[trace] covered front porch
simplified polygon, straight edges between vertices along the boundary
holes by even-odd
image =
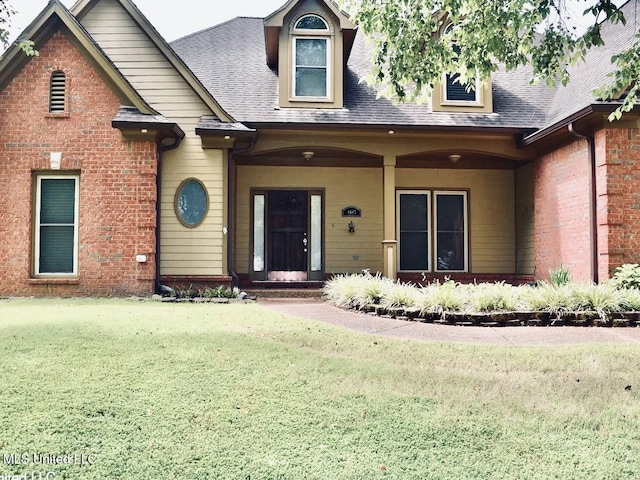
[[[230,155],[233,223],[231,262],[233,273],[242,287],[268,286],[272,288],[320,286],[325,279],[343,273],[378,272],[390,278],[420,283],[447,278],[463,282],[501,280],[517,284],[532,281],[535,274],[533,248],[533,184],[532,169],[525,154],[515,148],[513,138],[473,134],[455,135],[430,132],[309,132],[270,131],[261,132],[258,140],[250,151]]]

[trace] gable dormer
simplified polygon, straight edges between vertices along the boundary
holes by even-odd
[[[464,84],[459,81],[459,74],[456,73],[452,74],[444,74],[441,83],[434,88],[432,99],[432,108],[434,112],[493,113],[492,85],[490,77],[484,84],[478,78],[473,85],[468,84]],[[451,45],[456,55],[459,55],[463,47],[455,38],[453,30],[454,25],[448,22],[442,31],[441,36],[446,36],[451,38]]]
[[[277,68],[279,79],[279,107],[284,108],[343,108],[343,96],[344,68],[347,62],[355,36],[356,28],[346,15],[331,0],[290,0],[281,8],[265,19],[265,38],[267,62],[271,68]]]

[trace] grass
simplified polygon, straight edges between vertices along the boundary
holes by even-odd
[[[640,474],[640,375],[636,367],[640,349],[637,345],[514,348],[392,340],[353,333],[317,323],[285,317],[254,305],[215,305],[140,303],[108,300],[26,301],[0,301],[0,453],[95,454],[94,465],[16,466],[0,465],[0,474],[19,474],[26,471],[52,470],[63,479],[404,479],[610,479],[637,478]]]

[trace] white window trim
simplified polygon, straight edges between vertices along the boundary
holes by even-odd
[[[438,235],[437,222],[438,196],[454,195],[463,197],[463,213],[464,235],[464,264],[462,270],[441,270],[437,269],[437,260],[435,263],[436,267],[434,271],[444,273],[465,273],[469,271],[469,230],[468,207],[468,192],[464,191],[457,191],[453,190],[449,191],[443,190],[433,191],[433,238],[434,248],[432,254],[433,257],[437,256],[438,247],[437,240]]]
[[[468,192],[460,190],[397,190],[396,195],[396,232],[398,244],[397,251],[397,271],[407,273],[469,273],[469,233],[468,200]],[[428,223],[429,229],[427,250],[428,254],[428,270],[401,270],[400,265],[401,240],[400,231],[400,196],[404,194],[409,194],[426,195],[427,199]],[[459,195],[464,197],[463,205],[464,239],[464,270],[441,270],[437,269],[437,261],[435,261],[437,249],[437,198],[441,195]]]
[[[431,272],[433,268],[433,256],[432,252],[433,236],[432,228],[433,222],[433,212],[432,205],[433,191],[429,190],[398,190],[396,193],[396,228],[398,245],[397,248],[397,270],[403,272],[414,273],[427,272]],[[401,220],[400,211],[401,206],[400,197],[405,194],[426,195],[427,199],[427,214],[428,212],[427,224],[429,229],[427,239],[427,252],[428,266],[427,270],[400,270],[401,260],[400,254],[401,252],[400,235],[400,224]]]
[[[297,32],[313,32],[315,35],[296,35],[292,37],[292,66],[291,75],[292,81],[291,83],[292,87],[290,101],[319,102],[329,102],[333,101],[331,76],[333,75],[332,68],[332,44],[330,35],[318,35],[318,30],[300,30]],[[315,39],[324,40],[326,44],[326,89],[327,95],[322,97],[308,96],[296,96],[296,71],[297,67],[296,58],[296,53],[297,41],[302,39],[307,39],[311,40]],[[313,66],[303,66],[305,67],[314,68]],[[317,68],[322,68],[318,66]]]
[[[37,182],[36,186],[35,221],[34,259],[35,275],[39,277],[76,277],[78,274],[78,238],[79,228],[79,175],[38,175],[36,178]],[[73,271],[70,273],[66,272],[56,273],[40,273],[40,239],[41,191],[41,182],[48,179],[71,179],[75,180],[74,217],[74,235],[73,258]]]

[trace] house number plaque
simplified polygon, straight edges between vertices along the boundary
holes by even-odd
[[[350,207],[345,207],[342,211],[342,216],[345,217],[361,217],[361,209],[358,208],[354,206],[348,206]]]

